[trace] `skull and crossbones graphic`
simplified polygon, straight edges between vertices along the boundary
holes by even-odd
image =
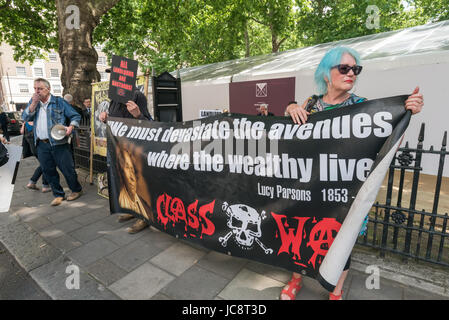
[[[264,250],[265,254],[272,254],[273,250],[265,246],[259,239],[262,235],[261,228],[261,221],[266,218],[265,211],[262,211],[260,215],[255,209],[243,204],[237,204],[229,206],[227,202],[223,202],[222,209],[228,217],[227,226],[232,229],[232,230],[223,237],[219,237],[219,241],[223,247],[226,247],[229,239],[234,235],[234,239],[240,248],[247,250],[252,249],[255,242]]]

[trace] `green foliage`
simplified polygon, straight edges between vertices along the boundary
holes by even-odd
[[[141,67],[149,71],[153,68],[159,73],[166,70],[205,64],[274,52],[404,28],[441,20],[449,19],[449,1],[445,0],[247,0],[120,0],[115,6],[102,16],[93,36],[95,44],[104,45],[104,51],[110,56],[114,54],[132,57],[139,60]],[[56,49],[58,45],[56,8],[54,0],[0,0],[0,40],[14,46],[16,60],[31,60],[41,55],[42,50]],[[373,12],[367,11],[368,6],[373,5],[378,9],[379,22],[376,28],[368,28]]]
[[[41,50],[58,49],[57,21],[56,14],[56,6],[54,0],[0,0],[0,42],[5,42],[11,45],[14,50],[14,59],[20,61],[34,61],[35,58],[44,58]]]
[[[356,37],[415,26],[426,22],[418,16],[419,10],[405,11],[403,0],[361,0],[357,1],[349,0],[332,1],[328,0],[320,0],[316,1],[296,1],[300,9],[298,15],[298,26],[297,31],[302,43],[306,45],[311,45]],[[373,19],[376,14],[378,17],[378,24],[376,25]],[[370,10],[374,5],[376,10]]]
[[[449,19],[449,0],[410,0],[411,4],[415,6],[419,10],[422,17],[426,19],[430,22],[435,22],[447,20]]]
[[[447,0],[439,0],[437,9],[432,8],[431,0],[277,0],[131,0],[125,2],[121,4],[109,12],[98,28],[95,34],[96,41],[107,44],[105,49],[108,53],[125,54],[136,57],[145,68],[153,68],[158,72],[186,66],[193,66],[286,50],[306,46],[410,27],[441,19],[449,7]],[[124,16],[124,6],[133,12],[133,19]],[[378,25],[371,27],[373,15],[378,15]],[[376,12],[368,11],[369,6],[375,6]],[[125,25],[124,21],[132,21]]]

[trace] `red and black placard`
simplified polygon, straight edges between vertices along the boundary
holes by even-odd
[[[111,69],[110,82],[108,95],[111,100],[127,104],[126,103],[130,100],[132,100],[136,82],[138,65],[138,61],[114,55],[112,58]]]

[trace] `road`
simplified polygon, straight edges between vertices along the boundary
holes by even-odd
[[[32,278],[20,267],[14,258],[0,242],[0,300],[50,300],[50,297],[42,291]]]

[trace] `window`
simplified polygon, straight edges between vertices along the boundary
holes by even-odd
[[[56,62],[57,60],[57,54],[55,53],[50,53],[49,56],[49,60],[52,62]]]
[[[98,57],[98,61],[97,64],[100,65],[106,65],[106,57],[102,56],[100,57]]]
[[[34,73],[36,77],[43,77],[43,69],[41,68],[34,68]]]
[[[53,85],[53,90],[55,94],[60,94],[61,92],[61,85]]]
[[[25,67],[16,67],[16,72],[17,76],[26,76],[26,71]]]
[[[29,91],[28,84],[19,84],[19,89],[20,93],[28,93]]]
[[[50,69],[50,76],[53,77],[59,77],[59,74],[58,69]]]
[[[108,80],[108,74],[105,72],[100,72],[102,82],[103,81]]]

